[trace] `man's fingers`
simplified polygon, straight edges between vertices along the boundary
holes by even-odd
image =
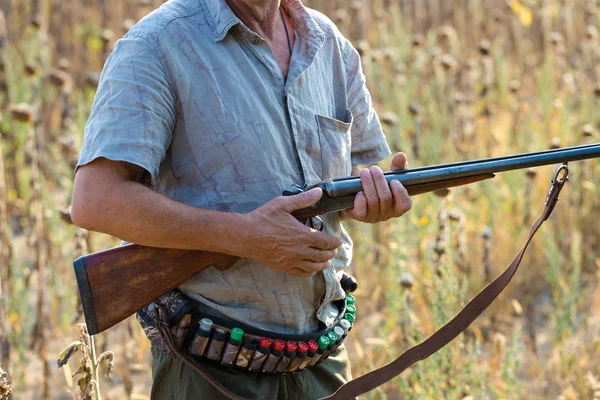
[[[352,209],[346,211],[348,215],[356,220],[360,221],[364,221],[366,219],[368,210],[367,205],[367,201],[366,197],[362,191],[355,196],[354,205]]]
[[[375,215],[379,215],[379,201],[376,188],[373,179],[372,175],[369,169],[363,169],[360,173],[360,177],[364,195],[365,195],[367,202],[367,214],[371,213]]]
[[[294,267],[287,271],[286,273],[297,270],[302,271],[303,274],[311,275],[318,272],[326,269],[331,266],[331,261],[319,262],[313,262],[302,260],[295,264]]]
[[[323,250],[314,248],[310,248],[303,252],[303,259],[308,261],[315,262],[325,262],[330,260],[334,258],[337,254],[337,249],[331,250]]]
[[[288,213],[292,213],[293,211],[308,207],[318,202],[322,196],[322,188],[315,188],[305,192],[291,196],[281,196],[277,198],[281,209]]]
[[[396,170],[400,170],[409,168],[408,167],[408,162],[406,154],[400,152],[395,154],[392,160],[392,161],[390,169],[391,171]]]
[[[404,214],[410,210],[412,206],[412,201],[405,187],[397,180],[392,180],[390,183],[394,198],[394,211],[396,216],[400,216]]]
[[[385,216],[392,210],[394,205],[393,202],[394,199],[388,183],[386,180],[382,170],[377,166],[371,166],[370,171],[372,176],[379,200],[379,206],[381,215]]]
[[[342,243],[340,239],[334,236],[329,235],[322,232],[317,231],[313,230],[312,235],[313,240],[310,246],[317,249],[324,250],[334,250],[341,247]]]

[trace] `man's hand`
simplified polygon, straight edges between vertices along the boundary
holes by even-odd
[[[331,265],[331,260],[337,255],[337,249],[343,244],[338,238],[312,229],[303,224],[290,214],[294,211],[314,204],[323,196],[320,187],[294,196],[280,196],[275,198],[254,211],[246,215],[246,229],[253,232],[244,243],[242,251],[244,257],[252,258],[277,271],[300,277],[307,277],[327,268]]]
[[[402,216],[412,208],[412,202],[404,186],[398,180],[392,180],[388,185],[382,170],[377,166],[374,166],[360,171],[360,177],[363,190],[356,195],[353,208],[348,210],[342,211],[342,218],[348,217],[366,223],[375,223]],[[408,166],[407,156],[403,153],[396,153],[393,158],[390,170],[406,169]]]

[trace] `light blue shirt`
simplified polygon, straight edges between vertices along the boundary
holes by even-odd
[[[283,75],[267,42],[249,29],[235,16],[224,0],[171,0],[143,19],[117,43],[104,68],[87,127],[78,167],[100,157],[129,162],[143,167],[147,172],[147,182],[158,192],[179,202],[206,209],[248,213],[297,184],[314,184],[324,179],[350,175],[352,165],[375,163],[390,154],[380,124],[372,106],[357,52],[327,17],[302,5],[298,0],[284,0],[282,5],[292,19],[296,37],[287,79]],[[273,270],[251,259],[242,259],[226,272],[209,267],[181,287],[184,293],[217,309],[228,316],[263,329],[289,333],[304,333],[316,330],[320,321],[329,325],[338,314],[331,301],[345,297],[338,280],[342,270],[350,264],[353,243],[342,227],[337,212],[324,217],[326,232],[339,237],[344,244],[330,268],[310,278],[296,278]]]

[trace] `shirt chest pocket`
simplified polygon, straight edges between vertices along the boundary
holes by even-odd
[[[344,120],[340,120],[318,115],[316,115],[318,130],[322,169],[321,178],[324,179],[344,177],[350,175],[352,167],[351,162],[351,130],[353,118],[351,112],[347,110]]]

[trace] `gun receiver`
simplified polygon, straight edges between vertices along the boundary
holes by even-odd
[[[132,244],[102,251],[81,257],[73,262],[87,327],[90,334],[97,334],[120,322],[169,291],[179,286],[204,269],[212,266],[225,271],[240,258],[229,255],[205,251],[180,250],[148,247]],[[499,172],[600,157],[600,143],[553,150],[416,168],[385,173],[387,181],[398,180],[405,186],[411,196],[451,187],[459,186],[491,178]],[[308,188],[319,187],[323,188],[323,198],[311,207],[295,211],[293,215],[300,220],[353,207],[354,198],[362,189],[359,177],[354,176],[321,182]],[[127,293],[128,301],[124,301],[123,293]]]

